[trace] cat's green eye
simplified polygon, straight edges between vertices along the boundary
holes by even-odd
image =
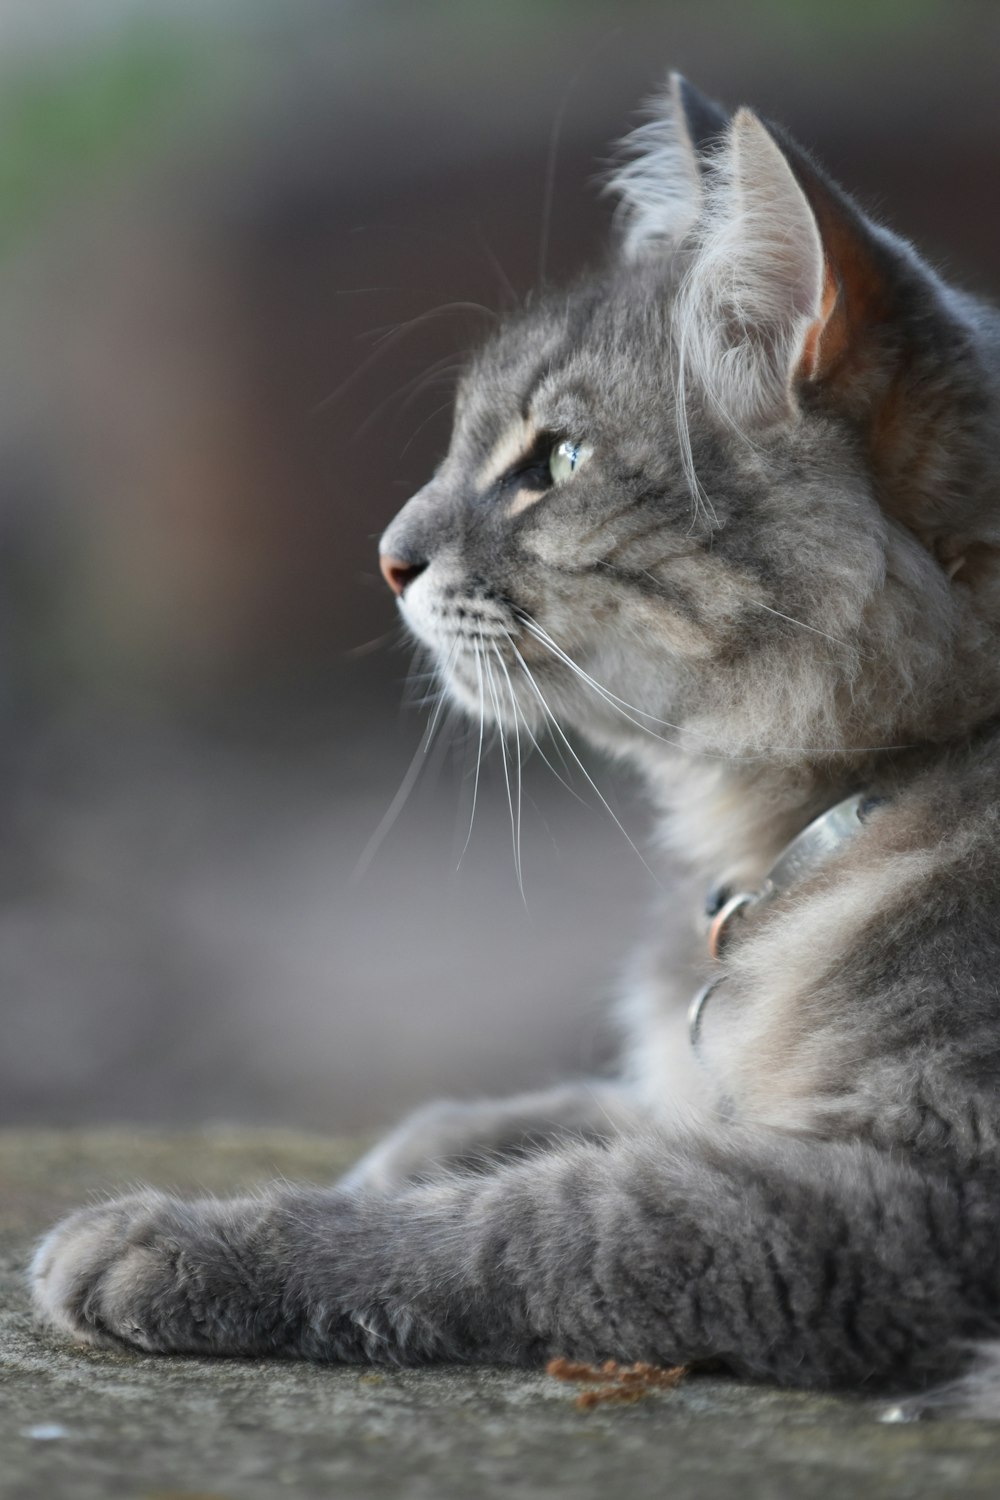
[[[553,447],[549,460],[549,469],[553,484],[557,485],[565,482],[592,456],[593,450],[591,446],[569,440],[564,440]]]

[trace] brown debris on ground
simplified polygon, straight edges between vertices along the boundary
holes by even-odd
[[[551,1360],[546,1367],[546,1373],[561,1381],[591,1386],[578,1394],[574,1403],[580,1410],[590,1410],[599,1405],[632,1403],[643,1399],[654,1390],[674,1389],[688,1372],[689,1366],[661,1367],[646,1363],[623,1366],[611,1359],[599,1366],[573,1362],[561,1356]]]

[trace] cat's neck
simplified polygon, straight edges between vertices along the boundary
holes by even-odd
[[[761,881],[786,846],[812,820],[855,791],[879,794],[888,786],[898,790],[935,752],[914,757],[912,765],[824,766],[763,764],[735,766],[717,761],[699,761],[678,757],[646,767],[648,784],[660,818],[665,842],[679,855],[696,880],[709,884],[755,886]]]
[[[779,852],[809,820],[837,799],[837,789],[820,786],[810,774],[765,766],[735,769],[719,762],[695,761],[675,757],[647,769],[650,788],[667,843],[703,882],[755,884],[773,863]]]

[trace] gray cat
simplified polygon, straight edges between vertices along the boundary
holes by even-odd
[[[706,936],[662,930],[632,993],[623,1077],[484,1106],[437,1106],[404,1126],[332,1190],[277,1185],[249,1199],[179,1201],[151,1191],[80,1211],[46,1237],[32,1268],[36,1306],[45,1322],[76,1339],[143,1349],[415,1364],[433,1360],[537,1365],[551,1355],[671,1364],[719,1358],[735,1371],[791,1385],[916,1391],[944,1385],[967,1412],[1000,1413],[1000,1125],[1000,316],[942,283],[903,241],[871,223],[794,143],[744,108],[731,119],[675,76],[652,118],[628,142],[613,183],[621,202],[618,247],[606,268],[512,319],[463,375],[449,456],[382,538],[382,568],[411,630],[432,650],[453,699],[523,742],[570,728],[644,771],[667,838],[691,871],[691,917],[709,886]]]

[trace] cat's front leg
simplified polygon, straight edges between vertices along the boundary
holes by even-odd
[[[505,1157],[520,1156],[542,1150],[563,1139],[605,1141],[623,1129],[641,1124],[641,1111],[634,1091],[621,1081],[590,1079],[498,1100],[437,1101],[414,1112],[373,1148],[349,1171],[340,1185],[385,1193],[415,1181],[425,1181],[457,1171],[487,1171]]]
[[[675,1364],[720,1355],[739,1370],[796,1385],[915,1385],[954,1373],[969,1335],[997,1327],[997,1214],[992,1177],[978,1184],[897,1160],[864,1145],[738,1134],[666,1141],[644,1131],[639,1137],[563,1148],[482,1176],[458,1176],[389,1196],[277,1185],[256,1199],[184,1202],[149,1193],[78,1213],[54,1231],[36,1256],[36,1304],[48,1322],[76,1338],[163,1352],[302,1356],[333,1361],[420,1364],[431,1360],[536,1365],[553,1356]]]

